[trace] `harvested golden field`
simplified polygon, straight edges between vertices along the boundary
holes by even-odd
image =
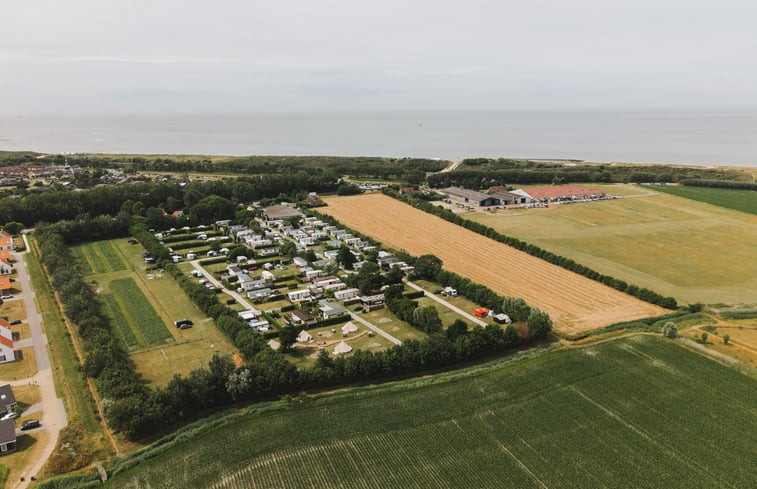
[[[370,194],[357,196],[325,198],[328,206],[319,210],[333,216],[347,226],[375,238],[385,245],[414,255],[433,254],[443,260],[445,268],[491,288],[499,294],[522,297],[530,304],[547,312],[553,319],[556,331],[570,334],[590,330],[617,322],[664,314],[667,310],[647,303],[527,254],[426,213],[382,194]]]

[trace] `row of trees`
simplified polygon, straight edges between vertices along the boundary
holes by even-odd
[[[580,264],[569,258],[561,256],[515,238],[501,234],[492,228],[476,222],[465,219],[448,210],[425,201],[402,195],[391,189],[386,188],[382,190],[385,194],[407,203],[415,207],[482,235],[513,247],[551,263],[589,278],[650,303],[674,310],[677,306],[676,298],[663,296],[646,288],[640,287],[610,276],[602,274],[590,268]]]
[[[429,175],[427,181],[431,187],[461,186],[476,189],[495,185],[532,184],[551,184],[589,182],[606,183],[614,182],[629,183],[674,182],[691,179],[736,180],[742,173],[736,170],[709,168],[672,167],[665,165],[610,165],[582,164],[576,161],[571,167],[559,163],[535,162],[521,160],[476,158],[466,160],[454,171]]]
[[[688,179],[680,181],[680,184],[686,186],[692,186],[733,189],[744,190],[757,190],[757,183],[753,182],[749,182],[726,180],[696,179]]]

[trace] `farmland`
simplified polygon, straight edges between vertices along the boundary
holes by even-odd
[[[747,213],[753,214],[757,214],[757,191],[687,186],[655,186],[654,190],[681,197]]]
[[[380,240],[387,246],[404,250],[414,255],[433,254],[442,259],[445,268],[489,287],[499,294],[521,297],[530,304],[547,312],[554,319],[556,332],[579,333],[616,322],[663,314],[666,310],[644,302],[571,272],[421,211],[384,195],[371,194],[362,196],[329,198],[323,212],[332,215],[347,226]]]
[[[557,205],[544,209],[513,209],[492,213],[476,212],[464,214],[465,218],[487,225],[504,234],[518,238],[574,260],[598,271],[675,298],[681,303],[753,303],[757,291],[757,216],[743,213],[671,195],[655,194],[653,196],[569,205]]]
[[[105,314],[112,319],[112,330],[129,353],[139,372],[149,381],[161,385],[166,384],[174,373],[186,374],[193,369],[206,365],[215,353],[230,354],[235,350],[228,340],[217,328],[192,302],[173,279],[157,271],[146,269],[138,246],[128,244],[126,238],[106,241],[94,242],[74,247],[77,263],[85,263],[89,266],[87,278],[96,282]],[[181,317],[194,321],[195,327],[185,330],[177,330],[171,323]]]
[[[584,347],[527,356],[422,380],[414,379],[372,388],[360,388],[337,394],[325,394],[293,407],[279,404],[228,417],[224,423],[170,443],[156,456],[113,476],[105,487],[193,487],[198,488],[297,487],[412,487],[755,487],[757,480],[752,461],[757,457],[757,413],[753,398],[754,380],[660,337],[634,336]]]

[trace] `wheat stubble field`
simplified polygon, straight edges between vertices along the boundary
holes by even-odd
[[[666,310],[615,290],[596,282],[426,213],[382,194],[368,194],[356,196],[326,198],[328,206],[318,210],[334,217],[347,226],[376,239],[386,246],[404,250],[412,255],[433,254],[442,259],[445,268],[489,287],[499,294],[521,297],[530,304],[543,310],[552,317],[557,332],[572,334],[590,330],[617,322],[664,314]]]

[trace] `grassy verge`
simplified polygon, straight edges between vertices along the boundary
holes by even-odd
[[[29,253],[24,255],[31,280],[35,290],[37,307],[42,316],[44,329],[48,339],[48,347],[51,363],[54,367],[56,391],[63,399],[69,419],[69,426],[62,431],[60,445],[53,454],[48,464],[48,473],[62,473],[73,468],[66,460],[60,457],[64,439],[72,432],[71,438],[77,441],[77,458],[82,466],[108,454],[108,449],[94,402],[87,385],[79,370],[80,365],[62,318],[62,314],[53,295],[52,289],[36,255]]]

